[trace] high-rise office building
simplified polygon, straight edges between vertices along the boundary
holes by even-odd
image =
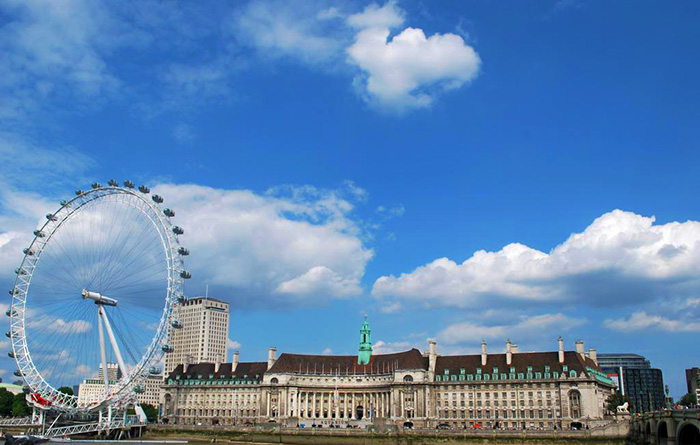
[[[641,355],[629,353],[609,354],[599,353],[598,362],[602,370],[617,382],[618,389],[621,393],[629,398],[631,404],[630,411],[635,412],[644,412],[651,411],[665,407],[665,397],[662,370],[651,367],[650,361]]]
[[[111,363],[107,362],[107,375],[109,381],[117,381],[122,378],[122,373],[117,363]],[[98,371],[98,379],[104,381],[104,376],[102,364],[100,364]]]
[[[686,375],[687,387],[688,393],[695,394],[697,399],[698,403],[700,403],[700,368],[694,367],[686,370]]]
[[[165,376],[173,371],[178,364],[208,362],[226,362],[228,336],[229,316],[229,304],[217,299],[205,297],[188,298],[174,309],[175,316],[182,324],[182,328],[172,329],[169,344],[175,349],[166,355],[165,364]]]
[[[74,386],[74,394],[78,395],[78,406],[87,406],[105,398],[105,386],[102,365],[100,364],[97,378],[86,378],[78,387]],[[143,390],[136,394],[136,399],[139,404],[150,404],[156,407],[159,403],[160,387],[162,380],[162,376],[149,376],[144,383]],[[110,392],[116,392],[121,386],[119,381],[123,376],[116,363],[107,363],[107,372],[110,388]]]

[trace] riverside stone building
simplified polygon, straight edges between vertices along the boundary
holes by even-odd
[[[576,342],[576,351],[565,351],[560,337],[557,351],[520,353],[508,340],[505,353],[489,354],[483,341],[481,354],[444,356],[437,354],[437,343],[430,340],[428,353],[424,354],[417,349],[389,354],[372,355],[369,325],[365,322],[361,331],[360,354],[351,356],[281,354],[278,359],[274,348],[269,349],[267,362],[239,363],[237,353],[232,364],[202,363],[191,365],[180,364],[165,378],[163,416],[170,424],[239,425],[265,423],[273,421],[291,426],[366,424],[370,422],[425,427],[447,426],[461,428],[479,425],[486,428],[528,429],[539,428],[546,429],[595,426],[605,415],[605,400],[613,390],[613,383],[597,366],[595,349],[584,353],[583,342]],[[366,354],[368,342],[370,353]]]

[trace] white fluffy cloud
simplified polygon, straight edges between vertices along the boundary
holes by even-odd
[[[291,187],[275,189],[264,195],[245,190],[225,190],[195,185],[179,185],[165,184],[154,188],[176,212],[175,222],[186,230],[180,242],[192,251],[186,262],[194,276],[187,288],[187,294],[200,293],[206,283],[210,285],[210,294],[232,301],[236,304],[284,304],[325,301],[330,298],[340,298],[359,295],[362,291],[359,285],[367,263],[373,257],[373,251],[363,245],[360,229],[351,214],[354,207],[350,199],[357,194],[352,187],[344,191],[319,190],[312,187]],[[346,199],[342,196],[344,192],[352,195]]]
[[[376,354],[386,354],[405,351],[417,346],[412,343],[407,341],[386,342],[382,340],[378,340],[372,345],[373,353]]]
[[[311,2],[263,1],[261,2],[252,2],[234,15],[232,30],[242,42],[255,47],[263,57],[293,57],[312,64],[329,61],[337,56],[342,47],[340,36],[332,30],[341,14],[334,8],[319,10],[318,3]]]
[[[604,321],[604,326],[610,329],[622,332],[631,332],[643,330],[655,330],[669,332],[700,332],[700,321],[692,320],[671,319],[661,316],[648,314],[644,311],[639,311],[634,313],[626,319],[608,319]]]
[[[388,2],[383,8],[373,4],[368,6],[363,13],[350,16],[347,22],[360,29],[353,44],[347,50],[350,62],[358,66],[363,73],[354,79],[369,101],[390,109],[400,111],[431,106],[438,92],[460,87],[475,78],[478,73],[481,61],[477,53],[460,36],[453,34],[437,34],[427,37],[421,29],[408,27],[390,39],[391,30],[403,24],[403,13],[394,2]]]
[[[695,221],[655,224],[655,219],[616,209],[598,218],[582,232],[574,234],[547,254],[518,243],[509,244],[497,252],[478,251],[460,264],[446,258],[439,258],[410,272],[395,276],[383,276],[375,281],[372,292],[375,297],[386,297],[433,306],[449,306],[466,307],[483,303],[497,298],[514,300],[552,302],[573,302],[607,306],[647,301],[671,294],[690,297],[700,284],[700,223]]]
[[[0,117],[17,117],[35,106],[39,99],[63,93],[61,86],[68,85],[77,92],[93,97],[111,93],[120,83],[111,72],[101,54],[101,50],[107,50],[117,41],[111,41],[106,37],[118,32],[119,23],[108,13],[104,4],[87,0],[72,0],[68,1],[46,3],[38,1],[2,1],[3,10],[11,14],[14,19],[4,26],[0,38],[0,47],[7,56],[6,63],[0,64],[1,86],[8,89],[10,101],[0,106]]]
[[[347,18],[347,23],[351,26],[358,29],[375,28],[394,28],[403,24],[405,19],[405,12],[399,8],[396,1],[391,0],[386,2],[382,7],[375,3],[367,6],[362,12],[351,15]]]
[[[344,277],[325,266],[314,266],[305,273],[294,278],[283,282],[277,286],[276,291],[281,294],[302,295],[311,295],[318,293],[340,297],[359,295],[362,291],[359,280],[357,276]]]
[[[78,320],[66,321],[61,318],[58,318],[49,316],[45,316],[38,322],[32,322],[30,320],[27,324],[27,328],[42,328],[49,332],[64,334],[81,334],[90,331],[92,328],[91,322],[84,320]]]
[[[510,323],[501,323],[490,325],[468,321],[457,323],[449,326],[436,335],[438,340],[447,344],[475,344],[485,340],[504,340],[509,337],[514,341],[540,341],[546,333],[554,332],[558,333],[578,327],[586,323],[585,319],[571,317],[558,312],[553,314],[543,314],[531,316],[522,316]]]
[[[447,90],[458,88],[472,80],[478,73],[481,61],[475,50],[458,35],[449,33],[426,36],[422,28],[408,27],[392,36],[392,31],[400,29],[406,19],[406,14],[394,0],[381,5],[372,3],[356,14],[347,14],[334,7],[324,9],[319,2],[293,2],[263,1],[251,3],[236,14],[232,29],[239,40],[252,47],[265,57],[288,57],[316,66],[321,65],[328,70],[337,72],[343,57],[354,74],[354,85],[367,102],[386,110],[401,112],[430,106],[439,94]]]
[[[233,350],[239,350],[241,347],[242,346],[240,342],[229,339],[227,343],[227,348]]]
[[[186,230],[180,242],[192,252],[186,259],[186,267],[193,272],[193,279],[187,282],[186,293],[191,296],[202,293],[205,285],[209,285],[211,295],[232,301],[235,305],[260,306],[270,305],[315,304],[334,298],[344,298],[361,295],[360,283],[367,263],[373,256],[373,249],[364,246],[362,224],[354,215],[354,204],[367,198],[364,190],[349,182],[336,190],[324,190],[311,187],[279,187],[260,194],[247,190],[226,190],[194,185],[165,184],[153,187],[154,192],[162,195],[176,214],[173,222]],[[21,262],[23,248],[31,242],[33,229],[44,220],[44,215],[59,206],[54,201],[33,193],[20,193],[9,187],[0,191],[0,275],[7,280],[13,279],[12,272]],[[55,329],[65,329],[59,322]]]

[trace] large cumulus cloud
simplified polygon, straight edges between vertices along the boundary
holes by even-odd
[[[363,293],[360,284],[367,262],[373,257],[373,251],[363,245],[361,229],[352,215],[354,207],[352,200],[359,190],[350,184],[342,191],[321,190],[311,187],[291,187],[271,190],[265,195],[246,190],[227,190],[195,185],[164,184],[154,188],[176,211],[175,221],[186,230],[180,241],[191,250],[191,255],[187,260],[188,268],[192,269],[194,277],[188,285],[189,293],[202,292],[205,284],[235,304],[252,305],[315,303],[333,298],[351,297]]]
[[[407,273],[379,277],[374,284],[372,292],[375,297],[424,303],[429,306],[448,306],[465,307],[501,299],[534,302],[573,302],[601,306],[618,305],[648,301],[666,295],[690,295],[698,289],[700,266],[700,222],[692,221],[655,224],[655,218],[616,209],[599,217],[582,232],[573,234],[565,241],[549,252],[543,252],[518,243],[509,244],[496,252],[478,251],[461,263],[445,258],[440,258]]]

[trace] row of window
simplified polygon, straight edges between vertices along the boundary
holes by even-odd
[[[552,391],[547,391],[544,393],[540,391],[535,392],[531,391],[527,391],[527,398],[534,398],[536,393],[536,398],[542,398],[545,393],[547,398],[552,398]],[[474,392],[453,393],[451,395],[453,399],[464,398],[474,399]],[[490,399],[492,394],[494,399],[499,399],[499,392],[484,392],[483,394],[485,399]],[[450,393],[446,392],[444,393],[438,393],[438,398],[441,394],[446,399],[450,398]],[[523,390],[519,392],[520,399],[525,399],[526,394]],[[510,395],[511,399],[516,399],[516,391],[511,391]],[[500,393],[502,395],[502,399],[507,399],[508,393],[504,391]],[[477,400],[482,398],[482,393],[477,391],[476,396]]]
[[[446,374],[443,375],[435,375],[435,382],[461,381],[500,380],[528,380],[555,379],[564,378],[567,373],[560,373],[556,371],[543,373],[539,372],[515,373],[503,373],[483,374],[479,373],[475,374],[447,374],[450,370],[446,369]],[[567,375],[571,378],[575,378],[580,375],[574,370],[570,370]]]
[[[527,404],[525,400],[520,400],[519,404],[516,403],[516,401],[511,401],[511,406],[515,407],[519,405],[522,407],[527,406],[535,406],[535,400],[527,400]],[[481,400],[477,401],[475,406],[473,401],[469,400],[468,405],[470,408],[474,406],[481,407],[481,406],[490,407],[491,403],[489,400],[485,401],[483,406]],[[508,406],[508,402],[504,400],[502,405],[499,405],[499,400],[493,400],[493,406],[496,407],[502,406],[504,407]],[[540,407],[544,406],[543,400],[537,400],[536,406]],[[546,402],[546,406],[552,406],[552,400],[548,399]],[[465,401],[463,399],[460,403],[460,406],[463,407],[467,406]],[[458,402],[453,400],[451,406],[456,407],[458,406]],[[445,400],[444,407],[450,406],[449,402]],[[438,399],[437,405],[438,407],[442,405]]]

